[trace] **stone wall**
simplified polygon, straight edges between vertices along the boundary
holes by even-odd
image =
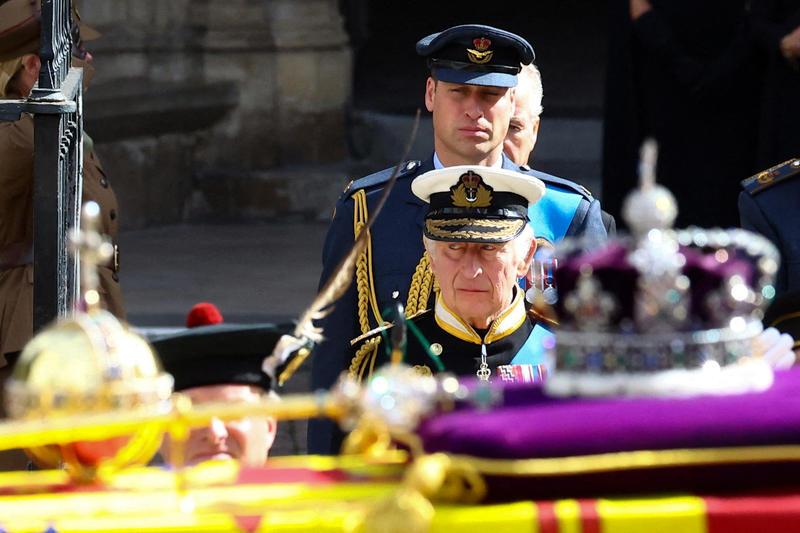
[[[347,156],[345,136],[345,109],[350,99],[352,54],[335,0],[80,0],[81,19],[104,34],[100,39],[88,43],[97,72],[85,98],[86,130],[93,138],[120,201],[124,229],[179,222],[193,217],[298,216],[324,219],[345,181],[343,163]]]

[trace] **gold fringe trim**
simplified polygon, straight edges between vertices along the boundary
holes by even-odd
[[[578,474],[688,466],[800,461],[800,445],[776,445],[774,446],[755,446],[712,448],[658,450],[643,450],[551,458],[515,459],[490,459],[471,456],[454,455],[450,457],[455,461],[468,463],[478,472],[485,475],[522,476],[546,476],[551,477]]]

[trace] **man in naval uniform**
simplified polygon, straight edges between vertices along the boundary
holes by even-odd
[[[528,209],[545,194],[545,184],[537,178],[510,170],[476,166],[457,166],[430,171],[416,178],[412,184],[413,193],[429,205],[423,228],[423,241],[430,260],[431,268],[440,288],[433,309],[420,312],[412,320],[413,326],[422,336],[408,335],[404,361],[423,374],[444,371],[486,379],[502,365],[522,365],[541,368],[544,364],[542,338],[549,333],[543,328],[532,324],[526,312],[524,293],[516,281],[528,272],[536,247],[533,230],[529,224]],[[378,348],[375,362],[364,358],[353,362],[361,377],[368,378],[371,369],[387,362],[386,349]],[[360,347],[379,341],[383,331],[375,331],[356,344],[356,357],[371,352]]]
[[[534,60],[534,51],[527,41],[512,33],[482,25],[460,25],[423,38],[416,45],[417,53],[426,58],[430,71],[425,90],[426,108],[432,113],[434,133],[434,153],[426,162],[412,161],[403,164],[396,183],[372,229],[366,251],[358,258],[354,283],[321,323],[326,340],[315,349],[312,370],[312,388],[326,390],[349,365],[350,341],[384,324],[380,313],[396,300],[405,304],[407,317],[427,308],[434,284],[429,262],[421,238],[423,221],[427,210],[425,202],[412,194],[410,184],[417,175],[438,168],[459,165],[476,165],[505,168],[535,176],[546,184],[547,196],[529,208],[529,219],[537,237],[555,242],[566,236],[582,235],[603,240],[607,235],[600,214],[600,205],[582,188],[571,182],[517,165],[503,155],[503,143],[514,108],[514,89],[521,66]],[[328,280],[366,222],[392,173],[391,168],[352,182],[339,199],[324,245],[321,285]],[[307,446],[311,453],[330,453],[338,450],[333,422],[325,420],[310,420]]]

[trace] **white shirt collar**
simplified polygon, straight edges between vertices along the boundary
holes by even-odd
[[[445,167],[438,157],[438,155],[434,151],[433,159],[434,169],[441,169]],[[502,168],[503,161],[503,157],[502,153],[501,156],[495,164],[491,165],[492,168]]]

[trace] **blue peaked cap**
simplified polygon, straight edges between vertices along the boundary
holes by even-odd
[[[486,86],[513,87],[517,86],[517,75],[521,69],[521,64],[527,65],[534,61],[535,56],[532,46],[523,38],[513,33],[486,25],[469,24],[451,27],[441,32],[428,35],[416,43],[416,52],[427,59],[428,65],[436,79],[447,82]]]

